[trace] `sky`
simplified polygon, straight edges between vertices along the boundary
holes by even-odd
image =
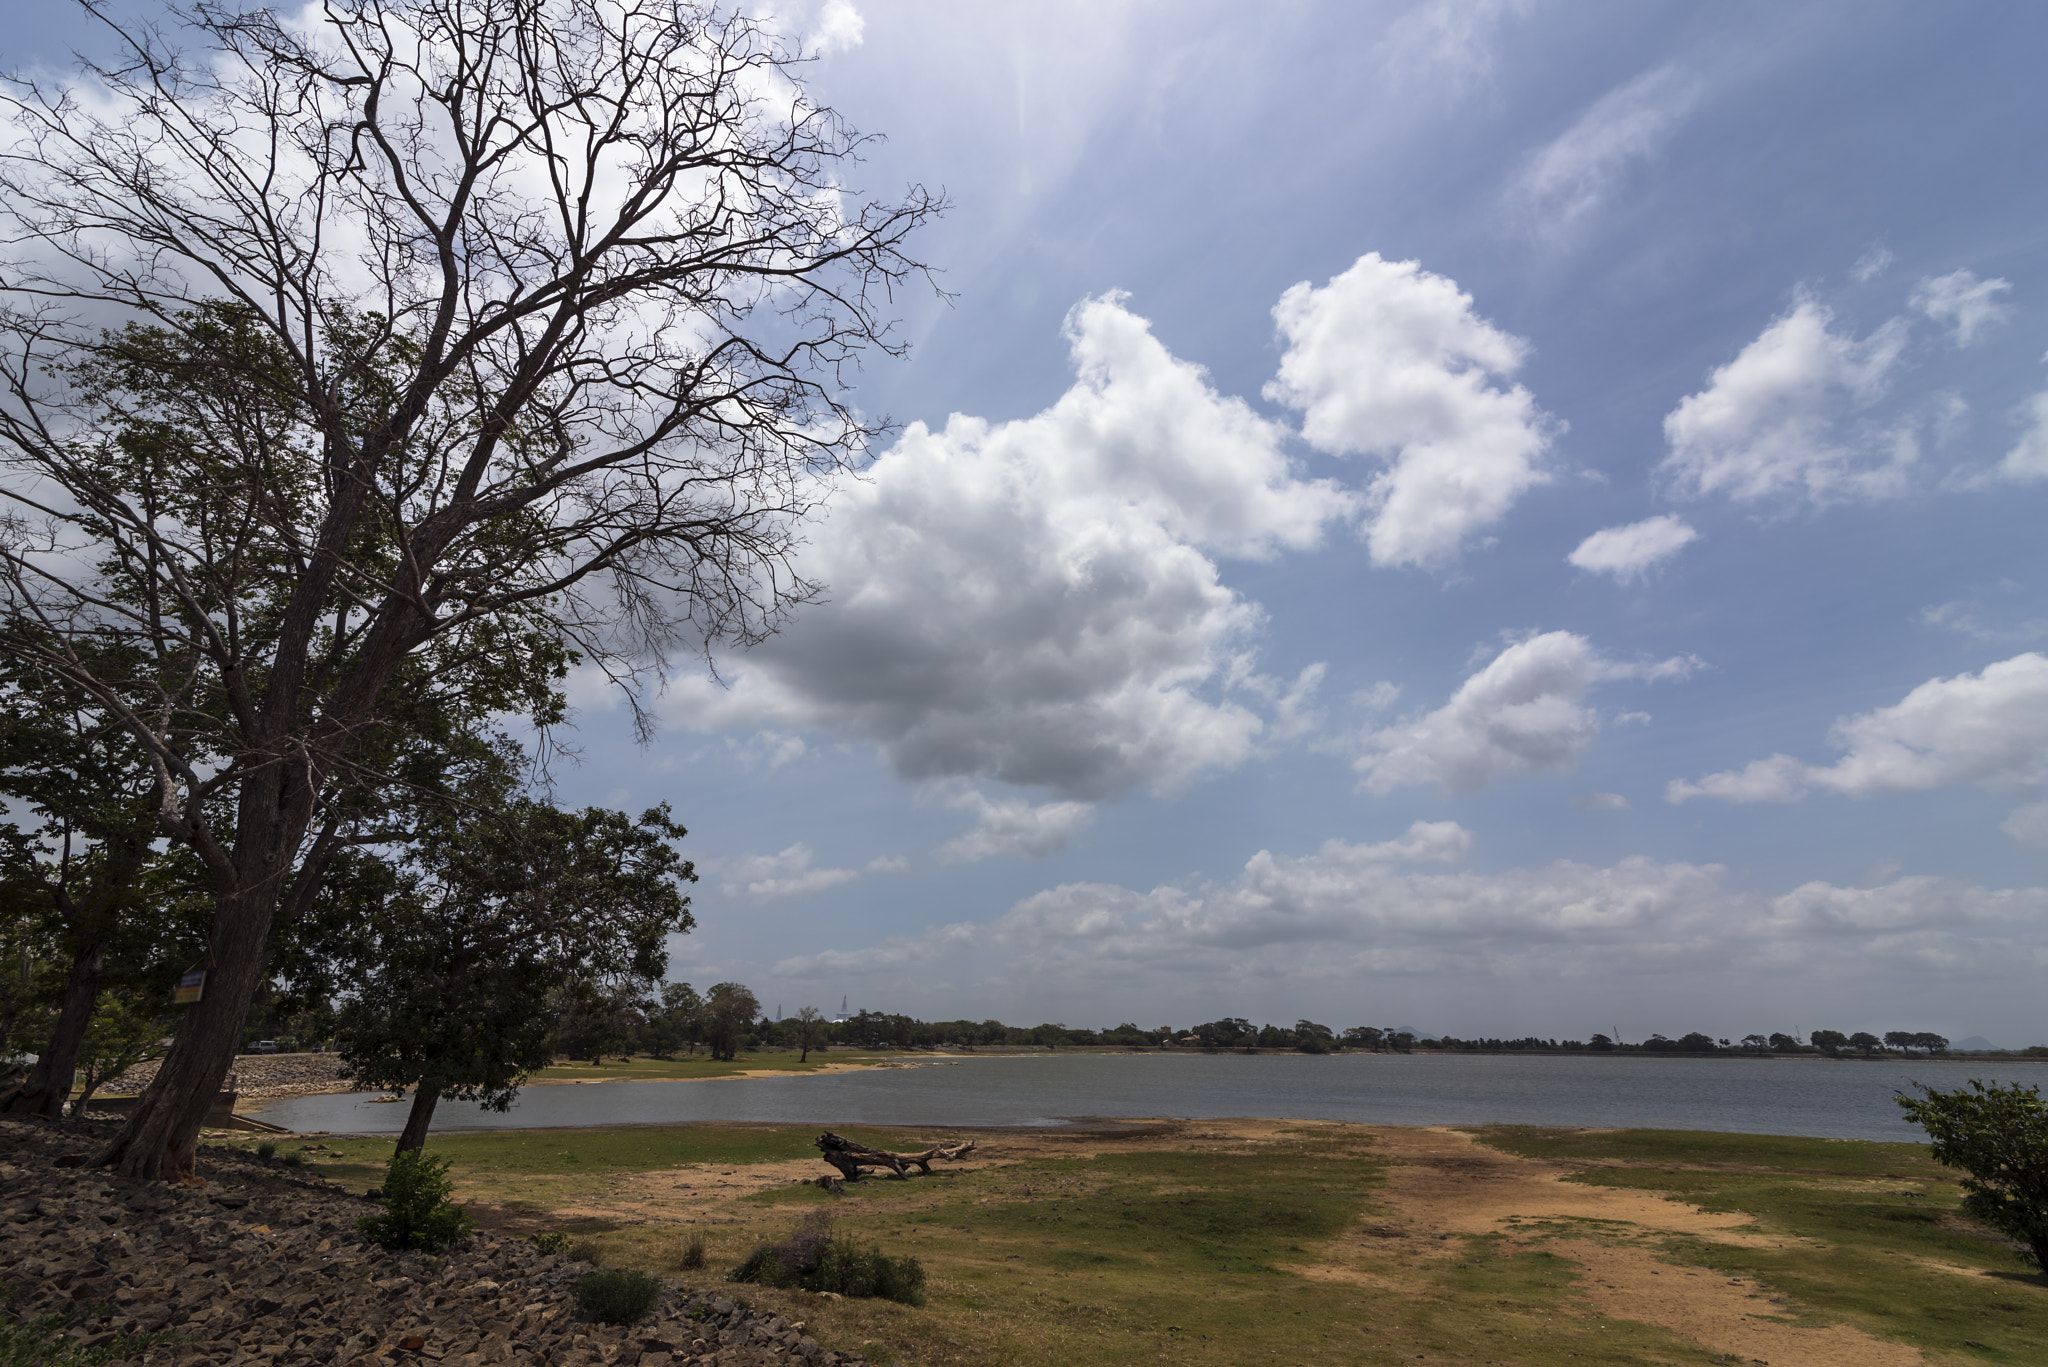
[[[952,209],[917,245],[947,293],[899,300],[908,357],[863,371],[856,402],[899,427],[811,529],[803,563],[830,591],[776,639],[669,681],[646,745],[601,682],[573,680],[578,760],[555,773],[564,802],[673,806],[699,870],[695,932],[673,943],[672,978],[747,982],[770,1009],[816,1005],[1028,1024],[1182,1026],[1226,1016],[1488,1036],[1926,1030],[2018,1048],[2048,1038],[2048,557],[2048,211],[2047,10],[2005,5],[1552,3],[902,3],[792,0],[758,12],[816,55],[807,85],[876,142],[847,189],[888,199],[913,182],[944,188]],[[55,62],[80,35],[67,15],[39,12],[14,22],[11,59]]]

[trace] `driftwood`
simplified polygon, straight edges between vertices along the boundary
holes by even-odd
[[[975,1149],[975,1141],[933,1146],[919,1153],[898,1154],[861,1145],[828,1131],[820,1135],[815,1142],[824,1161],[839,1170],[846,1180],[859,1180],[863,1169],[887,1169],[900,1179],[907,1179],[909,1166],[915,1165],[928,1176],[933,1159],[957,1161]]]

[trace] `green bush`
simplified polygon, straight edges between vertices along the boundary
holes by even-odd
[[[274,1156],[277,1150],[277,1146],[274,1142],[266,1140],[258,1144],[255,1150],[258,1156],[267,1159]]]
[[[679,1267],[684,1270],[702,1269],[707,1261],[705,1241],[701,1233],[692,1236],[685,1245],[679,1259]]]
[[[291,1167],[300,1167],[306,1163],[305,1155],[296,1149],[286,1153],[283,1158],[285,1165]]]
[[[661,1289],[661,1282],[651,1274],[629,1269],[605,1269],[585,1274],[573,1286],[572,1293],[582,1314],[597,1322],[616,1325],[630,1324],[642,1318],[655,1304]]]
[[[572,1261],[586,1262],[595,1266],[602,1264],[602,1252],[600,1246],[593,1240],[584,1239],[569,1243],[563,1250],[566,1257]]]
[[[917,1260],[908,1256],[893,1258],[874,1248],[861,1249],[849,1239],[832,1237],[830,1212],[819,1210],[805,1217],[790,1237],[780,1243],[761,1246],[728,1275],[728,1280],[816,1292],[834,1292],[850,1298],[884,1298],[916,1306],[924,1303],[925,1272]]]
[[[383,1247],[394,1250],[438,1248],[467,1238],[474,1224],[464,1208],[451,1202],[452,1180],[447,1176],[448,1160],[433,1158],[416,1149],[393,1154],[383,1185],[380,1214],[358,1220],[358,1228]]]
[[[569,1235],[562,1231],[544,1231],[531,1236],[531,1241],[542,1254],[554,1254],[563,1252],[569,1246]]]

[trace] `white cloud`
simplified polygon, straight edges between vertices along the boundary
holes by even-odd
[[[1273,312],[1287,350],[1266,397],[1303,411],[1305,439],[1322,451],[1377,457],[1387,466],[1370,484],[1367,541],[1375,564],[1439,566],[1454,558],[1468,540],[1502,518],[1522,494],[1552,478],[1543,463],[1554,433],[1562,429],[1522,386],[1500,387],[1524,359],[1526,345],[1473,313],[1473,300],[1450,279],[1424,271],[1416,261],[1390,262],[1371,252],[1320,288],[1303,281],[1287,290]]]
[[[1675,66],[1668,65],[1649,71],[1598,99],[1568,130],[1528,157],[1508,189],[1508,203],[1540,235],[1557,238],[1577,227],[1609,197],[1631,165],[1654,157],[1680,122],[1697,106],[1705,90],[1700,80]]]
[[[728,690],[697,680],[670,689],[666,713],[684,726],[824,729],[877,742],[897,772],[915,779],[990,778],[1087,801],[1146,784],[1167,792],[1250,757],[1267,726],[1244,654],[1261,611],[1222,584],[1212,555],[1260,559],[1316,545],[1326,523],[1355,516],[1359,499],[1331,481],[1300,479],[1285,452],[1288,431],[1211,388],[1200,368],[1174,358],[1116,295],[1084,300],[1065,325],[1079,379],[1049,410],[1003,424],[955,414],[940,432],[914,423],[814,528],[800,568],[829,586],[828,602],[734,663]]]
[[[1528,11],[1532,0],[1424,0],[1392,23],[1375,50],[1383,73],[1399,85],[1436,94],[1461,94],[1491,73],[1495,59],[1498,29],[1506,18]]]
[[[2048,802],[2032,802],[2016,808],[2001,825],[2000,829],[2021,845],[2028,848],[2048,850]]]
[[[880,856],[870,860],[864,867],[864,872],[871,874],[887,874],[907,872],[911,866],[909,860],[903,856]]]
[[[1694,797],[1711,797],[1735,803],[1787,803],[1801,799],[1807,790],[1805,765],[1789,756],[1776,754],[1768,758],[1754,761],[1742,769],[1709,775],[1696,782],[1674,780],[1667,785],[1666,800],[1677,805]]]
[[[1995,469],[1996,477],[2015,482],[2034,482],[2048,479],[2048,389],[2031,397],[2022,410],[2025,427],[2017,443],[2009,450]]]
[[[1095,809],[1092,803],[1068,801],[1033,805],[1024,799],[993,800],[978,791],[969,790],[947,797],[947,806],[975,814],[975,826],[967,833],[940,846],[935,857],[947,863],[972,862],[998,853],[1040,858],[1060,851],[1094,821]]]
[[[1698,538],[1698,533],[1680,518],[1666,514],[1623,526],[1604,529],[1588,536],[1567,558],[1569,564],[1588,571],[1611,574],[1620,582],[1626,583],[1643,576],[1653,565],[1675,553]]]
[[[1603,657],[1584,636],[1557,630],[1512,644],[1464,682],[1443,707],[1381,729],[1367,728],[1359,738],[1364,751],[1354,762],[1362,788],[1380,795],[1410,784],[1434,783],[1451,792],[1473,792],[1498,775],[1570,770],[1598,735],[1600,716],[1582,702],[1590,687],[1605,680],[1685,677],[1695,663],[1682,657],[1653,664],[1626,664]]]
[[[1706,389],[1684,398],[1664,421],[1670,452],[1662,466],[1682,491],[1696,495],[1722,494],[1742,502],[1805,496],[1816,501],[1895,494],[1902,491],[1904,472],[1916,455],[1908,432],[1844,435],[1838,430],[1843,416],[1880,398],[1905,346],[1904,320],[1894,319],[1861,341],[1833,330],[1830,310],[1804,297],[1728,363],[1714,370]]]
[[[1857,260],[1851,268],[1851,275],[1858,283],[1868,283],[1884,274],[1896,260],[1895,253],[1881,244],[1873,244]]]
[[[1573,797],[1570,801],[1575,809],[1589,811],[1621,811],[1630,809],[1630,803],[1626,797],[1619,794],[1603,792],[1594,792]]]
[[[864,40],[865,18],[850,0],[827,0],[818,15],[807,44],[809,50],[819,56],[829,56],[860,46]]]
[[[857,975],[898,982],[962,955],[988,955],[1005,979],[1053,980],[1127,994],[1170,981],[1176,993],[1248,990],[1258,982],[1286,981],[1291,993],[1355,992],[1365,979],[1414,980],[1458,976],[1520,984],[1536,979],[1609,987],[1626,977],[1695,978],[1703,961],[1724,965],[1747,980],[1796,977],[1807,983],[1903,968],[1924,985],[1935,975],[1972,979],[2048,964],[2048,888],[1998,890],[1959,880],[1912,876],[1857,889],[1813,881],[1776,897],[1729,888],[1724,868],[1634,857],[1606,867],[1569,862],[1494,872],[1412,870],[1389,847],[1331,840],[1309,856],[1292,857],[1261,850],[1229,881],[1191,886],[1167,884],[1142,892],[1112,884],[1070,883],[1027,897],[990,922],[953,924],[867,948],[800,956],[775,965],[775,972],[797,978]]]
[[[707,871],[718,874],[727,895],[745,895],[757,903],[814,895],[853,881],[861,875],[853,869],[812,868],[815,855],[808,845],[798,841],[775,854],[739,856],[704,862]]]
[[[1829,739],[1846,753],[1832,766],[1812,766],[1782,755],[1754,762],[1742,770],[1710,775],[1695,783],[1673,782],[1666,792],[1671,802],[1704,795],[1734,802],[1790,802],[1817,788],[1857,797],[1969,785],[2017,795],[2036,795],[2048,781],[2048,657],[2031,651],[1988,666],[1979,673],[1933,679],[1916,687],[1897,704],[1836,721]],[[2030,831],[2032,818],[2014,814],[2020,829]]]
[[[1960,269],[1943,276],[1924,278],[1918,283],[1909,301],[1913,308],[1935,322],[1949,325],[1955,346],[1968,346],[1983,332],[2010,315],[2010,306],[1997,297],[2013,288],[2009,281],[1998,278],[1980,280],[1969,269]]]

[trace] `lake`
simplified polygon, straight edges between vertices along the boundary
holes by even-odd
[[[1051,1053],[964,1058],[829,1074],[698,1081],[558,1084],[527,1087],[506,1115],[444,1100],[435,1118],[436,1131],[710,1121],[977,1127],[1042,1126],[1105,1117],[1294,1118],[1408,1125],[1500,1123],[1686,1129],[1886,1140],[1922,1140],[1890,1099],[1916,1082],[1951,1090],[1968,1080],[2048,1082],[2048,1068],[2019,1062],[1762,1060],[1654,1056],[1342,1055],[1082,1055]],[[253,1114],[301,1132],[394,1133],[402,1128],[409,1105],[369,1099],[371,1094],[329,1094],[278,1100]]]

